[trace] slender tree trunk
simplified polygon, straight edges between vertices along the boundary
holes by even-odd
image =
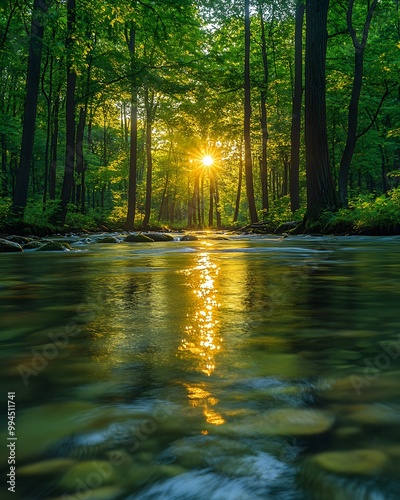
[[[387,175],[387,160],[384,147],[381,143],[379,147],[381,155],[381,170],[382,184],[382,188],[383,194],[387,194],[389,190],[389,185]]]
[[[161,200],[158,217],[157,220],[158,222],[162,220],[164,213],[164,208],[167,195],[169,180],[169,174],[167,170],[165,181],[163,190]]]
[[[49,197],[52,201],[56,199],[56,173],[57,167],[58,145],[59,119],[60,95],[61,88],[59,88],[55,98],[53,109],[53,127],[51,141],[51,154],[49,178]]]
[[[34,0],[31,27],[26,85],[26,98],[25,103],[20,160],[16,181],[13,204],[13,211],[22,218],[27,203],[29,183],[29,177],[33,151],[35,132],[35,128],[40,80],[40,73],[42,53],[42,46],[44,31],[44,27],[42,23],[44,14],[48,11],[48,4],[47,0]]]
[[[8,195],[8,190],[7,169],[7,149],[6,136],[5,134],[1,134],[2,160],[2,168],[1,189],[1,196],[5,197],[6,196]]]
[[[210,180],[209,178],[210,186],[209,209],[209,216],[208,225],[210,228],[213,227],[213,222],[214,216],[213,218],[214,208],[214,194],[215,188],[214,184],[213,171],[212,173],[210,169]]]
[[[240,150],[239,165],[238,180],[237,195],[236,193],[235,209],[233,219],[233,223],[236,223],[238,219],[239,212],[242,186],[243,170],[243,162],[242,149],[242,145],[241,143]]]
[[[250,63],[250,9],[249,0],[245,0],[245,53],[244,76],[244,92],[245,96],[244,109],[244,130],[245,152],[245,166],[246,188],[250,217],[252,224],[258,221],[257,211],[255,201],[252,166],[251,145],[250,130],[251,108]]]
[[[217,227],[218,231],[222,227],[221,218],[220,203],[219,190],[218,181],[216,177],[215,180],[214,184],[215,190],[214,196],[215,200],[215,209],[216,215]]]
[[[268,138],[267,117],[267,103],[269,79],[269,65],[268,61],[264,19],[263,18],[262,6],[260,3],[259,7],[259,11],[261,27],[261,48],[264,74],[263,83],[260,98],[261,115],[262,145],[262,153],[260,169],[261,173],[262,201],[262,208],[264,212],[268,212],[269,208],[268,191],[267,153]]]
[[[292,112],[291,141],[290,179],[290,191],[291,209],[293,213],[300,208],[299,186],[300,145],[301,123],[301,109],[303,88],[302,77],[302,32],[305,8],[305,4],[299,0],[296,8],[295,25],[295,69],[294,90]]]
[[[358,108],[362,85],[364,54],[370,25],[378,0],[374,0],[369,8],[366,20],[364,27],[361,41],[359,41],[355,30],[353,26],[353,12],[354,0],[349,0],[349,4],[347,12],[347,22],[348,30],[352,39],[355,51],[354,68],[354,76],[352,88],[352,92],[349,106],[347,135],[346,144],[342,156],[339,171],[339,196],[341,205],[346,207],[348,200],[348,179],[350,166],[356,145],[357,137],[358,115]]]
[[[74,36],[76,19],[76,0],[67,0],[67,37],[66,46],[68,62],[67,67],[66,111],[66,140],[65,163],[63,183],[61,194],[61,208],[60,221],[63,225],[65,222],[69,203],[71,199],[74,181],[75,157],[75,94],[77,76],[72,63],[72,52],[75,42]]]
[[[325,72],[327,36],[327,17],[329,5],[329,0],[307,0],[306,7],[306,65],[305,72],[306,80],[305,103],[305,131],[306,153],[307,193],[307,211],[305,219],[306,226],[310,226],[317,221],[324,210],[335,210],[337,206],[334,184],[329,162],[326,115],[326,77]]]
[[[149,91],[146,87],[145,94],[146,120],[146,157],[147,161],[146,186],[145,213],[143,223],[143,227],[148,227],[149,225],[151,214],[152,188],[153,163],[152,152],[152,129],[155,116],[154,91],[150,97]]]
[[[84,133],[86,121],[87,111],[87,102],[81,109],[80,107],[79,115],[79,119],[77,128],[76,139],[76,148],[75,152],[76,156],[76,171],[80,178],[80,184],[78,185],[79,189],[77,193],[77,197],[76,202],[78,206],[79,204],[82,212],[84,211],[84,203],[85,197],[84,188],[85,190],[84,179],[85,168],[84,159],[84,151],[83,147],[84,137]]]
[[[45,210],[47,200],[48,190],[50,163],[51,139],[51,133],[52,121],[51,117],[52,111],[53,87],[53,64],[54,60],[53,56],[49,56],[49,51],[48,49],[46,62],[45,67],[43,71],[42,78],[42,92],[45,98],[47,107],[46,139],[45,154],[45,167],[44,178],[43,201],[43,210]],[[49,76],[49,89],[48,93],[46,92],[44,79],[49,59],[50,59]],[[53,28],[53,38],[55,33]]]
[[[127,40],[129,48],[131,60],[131,70],[132,74],[131,89],[131,112],[130,135],[130,151],[129,174],[128,199],[128,206],[127,219],[124,228],[130,230],[134,228],[135,221],[136,207],[137,183],[137,151],[138,133],[137,128],[138,124],[137,95],[137,86],[135,77],[133,76],[135,68],[135,59],[136,45],[135,41],[136,35],[135,27],[131,26],[128,40]]]

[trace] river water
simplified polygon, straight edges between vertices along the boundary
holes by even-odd
[[[312,237],[234,236],[218,239],[205,235],[195,242],[136,243],[75,245],[72,252],[6,254],[0,255],[1,390],[1,498],[8,498],[6,478],[9,473],[6,418],[7,392],[15,392],[16,492],[8,495],[15,499],[133,500],[358,499],[399,499],[400,437],[400,282],[399,237]]]

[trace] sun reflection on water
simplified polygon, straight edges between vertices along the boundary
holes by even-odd
[[[195,297],[192,305],[191,310],[188,314],[188,321],[185,327],[185,333],[179,350],[193,355],[197,358],[198,366],[201,371],[209,376],[215,369],[215,356],[221,348],[222,339],[218,336],[219,330],[219,322],[217,318],[218,310],[220,306],[217,299],[218,291],[216,285],[220,268],[212,260],[209,253],[204,252],[196,255],[196,262],[194,267],[183,271],[187,278],[187,284],[193,291]]]

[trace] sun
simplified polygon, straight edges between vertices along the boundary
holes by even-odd
[[[209,167],[214,163],[214,161],[213,157],[209,155],[205,155],[202,159],[202,162],[204,166]]]

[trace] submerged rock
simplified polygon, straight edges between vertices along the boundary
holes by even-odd
[[[117,467],[113,466],[110,462],[103,460],[90,460],[77,463],[70,468],[61,478],[58,484],[59,487],[68,491],[75,491],[78,479],[83,480],[92,476],[98,477],[97,481],[97,485],[105,486],[118,484],[122,479],[121,473]]]
[[[361,449],[363,450],[345,451],[340,451],[324,452],[315,456],[310,460],[323,469],[330,472],[340,474],[349,474],[374,475],[380,472],[388,462],[388,458],[386,454],[381,451],[375,450]]]
[[[31,238],[17,235],[10,235],[12,236],[7,236],[5,239],[9,241],[23,245],[28,243],[32,241],[32,239]]]
[[[228,423],[215,430],[222,433],[241,435],[250,437],[259,435],[300,436],[308,436],[321,434],[327,431],[333,426],[334,420],[334,416],[324,411],[309,409],[296,409],[288,408],[268,411],[263,414],[252,417],[246,418],[237,423]]]
[[[69,243],[59,242],[49,242],[44,245],[37,250],[40,251],[64,251],[71,250]]]
[[[396,426],[400,424],[400,419],[399,408],[381,404],[373,404],[369,405],[359,405],[348,417],[349,420],[359,425],[383,426],[396,425]]]
[[[189,234],[182,236],[180,239],[180,241],[198,241],[198,237],[196,235],[190,234]]]
[[[44,246],[45,244],[44,242],[37,240],[33,240],[35,241],[31,241],[28,243],[23,245],[23,249],[26,250],[32,250],[40,248]]]
[[[18,476],[30,476],[43,475],[54,474],[64,472],[69,468],[75,464],[77,464],[75,460],[68,458],[51,458],[53,459],[44,460],[34,463],[28,464],[17,469]]]
[[[174,239],[171,235],[163,233],[143,233],[144,235],[157,242],[174,241]]]
[[[61,497],[50,499],[53,500],[83,500],[113,500],[121,497],[124,491],[121,487],[117,486],[106,486],[94,489],[91,489],[88,485],[86,490],[84,489],[85,485],[79,487],[76,485],[74,490],[67,494],[64,493]]]
[[[20,244],[4,239],[0,238],[0,252],[22,252],[23,250]]]
[[[120,243],[120,240],[117,238],[113,236],[109,236],[105,237],[98,239],[96,243]]]
[[[334,417],[330,414],[322,411],[310,409],[278,409],[268,412],[265,417],[265,420],[271,433],[279,435],[297,435],[302,436],[320,434],[325,432],[331,428],[334,422]]]
[[[134,234],[127,236],[124,240],[124,242],[153,242],[155,241],[151,238],[147,236],[142,233],[137,233],[139,234]]]

